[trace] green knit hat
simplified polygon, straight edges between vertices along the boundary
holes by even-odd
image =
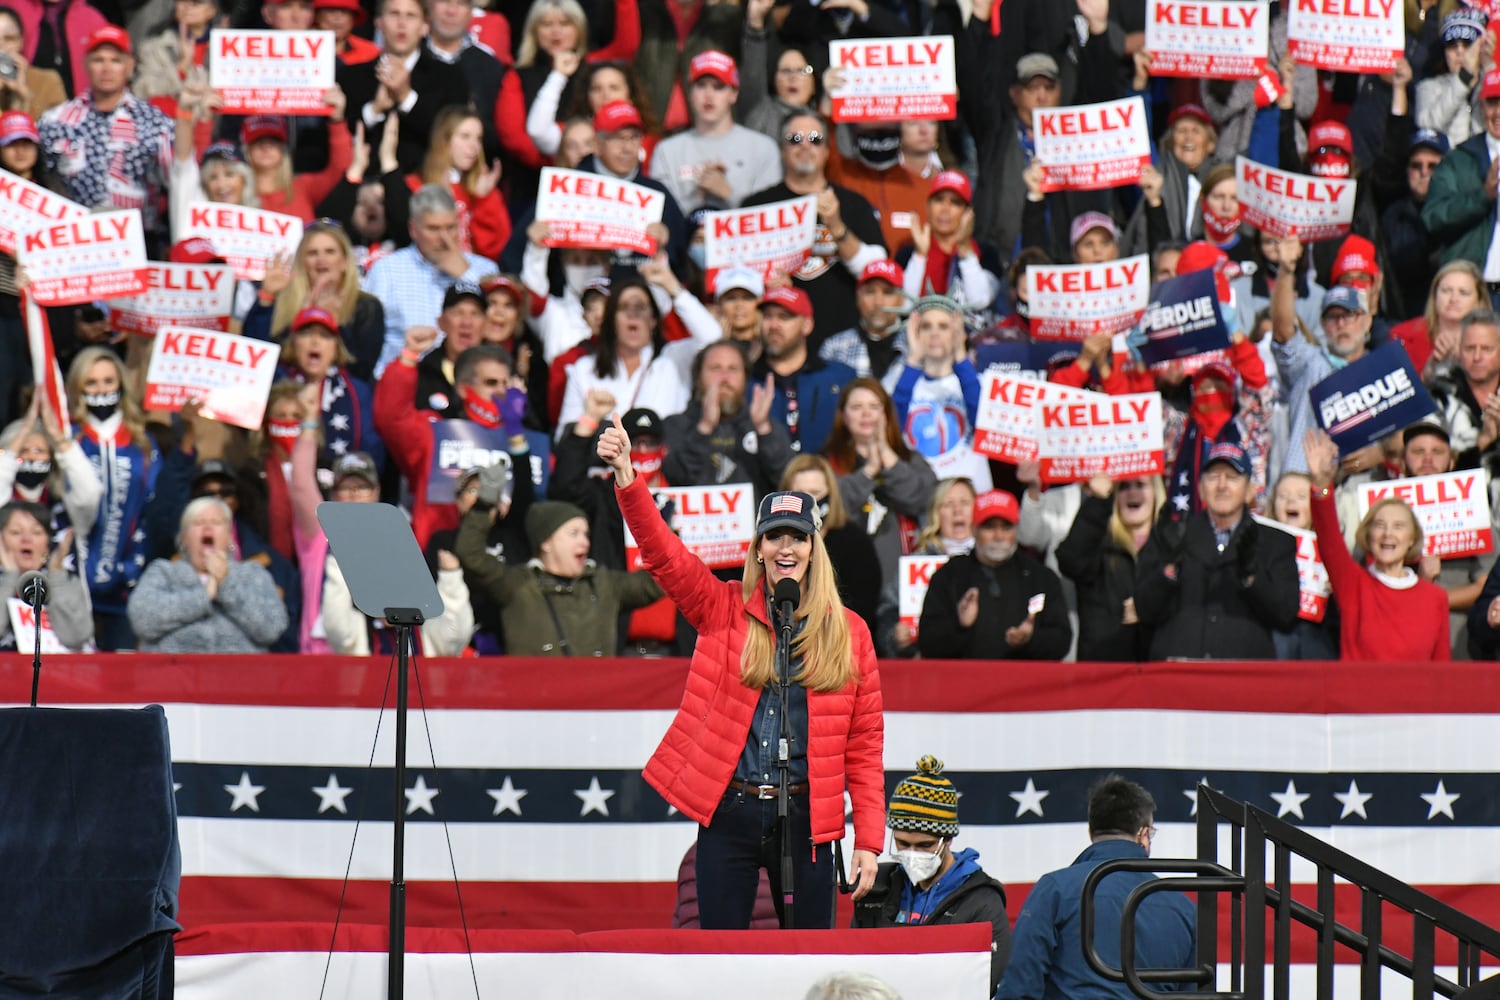
[[[913,831],[953,837],[958,833],[958,793],[950,781],[940,776],[944,765],[942,761],[931,755],[925,755],[917,761],[918,773],[905,778],[896,786],[888,805],[888,826],[894,830]]]
[[[575,518],[587,518],[585,512],[573,504],[560,501],[545,501],[533,504],[528,510],[525,519],[525,531],[534,556],[540,556],[540,546],[568,521]]]

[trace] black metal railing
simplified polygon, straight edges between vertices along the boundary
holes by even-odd
[[[1318,1000],[1332,1000],[1338,948],[1348,949],[1357,959],[1360,1000],[1379,1000],[1386,970],[1407,978],[1413,1000],[1447,997],[1468,1000],[1500,996],[1496,980],[1480,981],[1482,966],[1500,966],[1500,932],[1258,808],[1233,799],[1206,786],[1198,786],[1197,860],[1122,859],[1099,865],[1083,883],[1082,915],[1083,954],[1094,971],[1112,981],[1125,983],[1137,997],[1182,1000],[1263,1000],[1268,994],[1276,1000],[1291,1000],[1292,932],[1299,925],[1315,933],[1315,995]],[[1142,970],[1135,967],[1135,913],[1150,896],[1166,890],[1197,893],[1198,965],[1192,969]],[[1094,892],[1102,878],[1117,872],[1171,873],[1138,885],[1128,894],[1121,915],[1120,968],[1109,966],[1094,947],[1097,919]],[[1360,895],[1358,927],[1339,923],[1336,913],[1336,882],[1344,882]],[[1292,897],[1293,859],[1315,868],[1315,901],[1310,905]],[[1392,910],[1411,923],[1410,955],[1390,946],[1387,919]],[[1220,956],[1220,899],[1228,895],[1227,955]],[[1452,947],[1454,978],[1439,974],[1439,945]],[[1208,990],[1163,993],[1152,984],[1207,984]],[[1228,825],[1228,864],[1220,858],[1221,834]],[[1228,990],[1215,991],[1221,965],[1227,972]]]

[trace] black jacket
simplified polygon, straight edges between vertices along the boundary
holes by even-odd
[[[1168,551],[1158,526],[1138,557],[1135,595],[1137,614],[1143,626],[1153,629],[1149,658],[1270,659],[1276,657],[1270,631],[1290,628],[1297,619],[1300,603],[1294,539],[1286,533],[1257,526],[1246,512],[1222,553],[1218,550],[1208,513],[1195,514],[1186,520],[1186,533],[1180,554]],[[1234,554],[1240,536],[1249,529],[1254,535],[1253,573],[1249,587],[1243,585]],[[1168,576],[1168,565],[1175,565],[1175,574]]]
[[[994,568],[983,567],[973,555],[954,556],[932,575],[919,623],[918,644],[923,657],[942,659],[997,659],[1058,660],[1068,653],[1072,636],[1060,579],[1026,551],[1019,550],[1008,561]],[[1024,646],[1014,649],[1006,643],[1005,632],[1025,621],[1031,596],[1045,594],[1044,610],[1036,617],[1032,639]],[[979,613],[974,625],[966,629],[959,626],[957,609],[960,598],[971,586],[979,590]]]
[[[1010,923],[1006,908],[1006,896],[1003,884],[982,871],[976,871],[954,891],[931,908],[932,914],[922,921],[924,926],[972,923],[989,923],[993,926],[990,990],[995,990],[1007,964],[1011,948]],[[901,899],[908,878],[899,864],[887,862],[879,865],[872,891],[854,905],[853,928],[871,928],[903,926],[898,923]]]
[[[1140,625],[1122,625],[1124,602],[1135,595],[1136,556],[1119,545],[1110,535],[1108,525],[1114,501],[1085,494],[1070,531],[1057,548],[1056,557],[1061,573],[1076,583],[1079,620],[1078,661],[1138,661],[1146,659],[1150,637]]]
[[[467,106],[471,104],[470,87],[460,66],[448,64],[434,56],[424,44],[410,74],[411,87],[418,97],[410,112],[400,113],[400,132],[397,157],[402,169],[407,172],[419,170],[426,153],[436,118],[441,110],[451,105]],[[375,75],[376,61],[344,67],[342,84],[347,98],[346,116],[351,132],[361,122],[363,106],[374,99],[378,86]],[[378,147],[385,124],[383,120],[376,128],[366,130],[366,140],[374,150]],[[494,116],[491,109],[478,108],[481,118]]]
[[[667,451],[662,470],[668,482],[676,486],[712,485],[745,482],[752,484],[756,502],[767,493],[777,489],[784,467],[795,456],[785,426],[772,420],[771,433],[756,435],[746,405],[733,415],[723,416],[711,435],[700,434],[697,426],[702,414],[702,402],[695,399],[683,412],[666,418],[662,426]]]

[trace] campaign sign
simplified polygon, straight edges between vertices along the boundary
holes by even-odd
[[[816,195],[806,196],[749,208],[708,212],[703,227],[707,288],[713,290],[719,270],[736,265],[754,268],[764,277],[789,275],[797,271],[811,254],[816,228]]]
[[[21,652],[30,653],[36,649],[36,617],[32,607],[13,595],[7,601],[11,630],[16,642],[16,649]],[[52,628],[48,611],[44,606],[41,611],[40,652],[47,654],[60,654],[76,652],[63,644]],[[76,651],[95,651],[91,641],[85,649]]]
[[[949,120],[957,117],[957,87],[952,36],[930,36],[836,40],[829,43],[829,65],[842,73],[841,87],[830,90],[834,122],[897,122],[916,119]]]
[[[1141,326],[1147,337],[1139,352],[1143,361],[1153,365],[1229,347],[1229,332],[1224,323],[1216,292],[1214,272],[1209,268],[1162,281],[1154,287],[1152,299],[1141,319]]]
[[[1116,479],[1161,474],[1164,468],[1164,443],[1161,393],[1114,395],[1074,390],[1063,399],[1043,401],[1033,408],[1037,426],[1038,454],[1043,480],[1054,483],[1079,481],[1104,474]]]
[[[1343,455],[1371,444],[1435,412],[1436,406],[1419,379],[1405,350],[1398,342],[1384,345],[1312,386],[1309,395],[1318,423],[1333,439]]]
[[[1036,407],[1042,401],[1060,401],[1083,392],[1060,384],[1044,381],[1039,378],[988,370],[982,375],[980,402],[975,421],[974,451],[1005,462],[1017,463],[1037,459]]]
[[[1404,53],[1405,43],[1404,6],[1396,0],[1292,0],[1287,15],[1288,51],[1299,63],[1330,71],[1352,73],[1390,73]]]
[[[186,233],[173,233],[175,242],[191,237],[205,237],[233,269],[236,279],[258,281],[264,277],[267,263],[278,254],[294,254],[302,236],[303,222],[295,216],[228,204],[202,202],[189,205]]]
[[[108,300],[112,328],[117,332],[154,336],[161,327],[179,326],[218,331],[228,331],[235,283],[232,269],[222,265],[197,265],[152,262],[146,269],[147,289],[136,296]]]
[[[1150,75],[1194,78],[1255,79],[1266,71],[1268,55],[1268,30],[1269,12],[1263,0],[1147,0],[1146,49],[1152,56]]]
[[[1493,537],[1485,471],[1472,469],[1427,476],[1368,483],[1361,485],[1358,500],[1361,519],[1379,500],[1393,497],[1403,501],[1413,510],[1423,531],[1423,554],[1451,558],[1485,554],[1493,550]]]
[[[325,103],[324,93],[335,85],[336,47],[334,32],[319,30],[258,30],[216,29],[210,32],[208,62],[211,85],[223,101],[220,114],[331,115],[331,108]]]
[[[202,402],[202,416],[252,430],[261,428],[267,399],[281,351],[275,344],[219,331],[170,326],[160,328],[154,340],[147,375],[145,409],[177,411],[191,399]]]
[[[675,511],[672,526],[689,551],[711,568],[729,568],[743,565],[754,535],[756,509],[752,485],[743,483],[712,486],[664,487],[652,490],[659,507],[670,501]],[[639,548],[627,524],[625,530],[626,564],[633,564]]]
[[[948,555],[909,555],[899,557],[898,582],[898,609],[899,619],[907,628],[914,639],[917,635],[919,622],[932,574],[949,559]]]
[[[1298,528],[1256,515],[1255,520],[1262,525],[1290,534],[1296,543],[1296,561],[1298,573],[1300,601],[1299,618],[1316,623],[1323,621],[1332,589],[1326,568],[1322,562],[1315,532]]]
[[[142,218],[138,209],[93,214],[24,231],[16,247],[16,264],[25,268],[31,280],[30,292],[41,306],[66,306],[137,293],[145,289],[147,264]]]
[[[466,419],[432,421],[433,447],[426,488],[427,503],[450,505],[455,502],[457,482],[463,472],[473,468],[486,468],[501,462],[511,462],[507,436],[503,430],[487,428]],[[534,483],[536,469],[530,469]],[[527,469],[515,470],[525,475]]]
[[[1327,178],[1287,172],[1238,156],[1236,160],[1237,191],[1245,223],[1276,237],[1296,236],[1304,242],[1339,238],[1348,234],[1352,220],[1357,182],[1352,178]]]
[[[1097,104],[1033,109],[1033,128],[1036,156],[1045,169],[1044,191],[1102,189],[1138,183],[1142,167],[1150,162],[1150,146],[1143,100],[1139,96]]]
[[[648,255],[656,254],[657,241],[645,232],[648,225],[661,220],[665,202],[663,193],[633,183],[586,172],[548,167],[542,170],[534,218],[548,223],[552,233],[546,244],[552,248],[627,249]]]
[[[1060,363],[1077,356],[1079,344],[1075,342],[1059,341],[1030,342],[1026,341],[1006,341],[1002,342],[977,344],[972,350],[975,367],[982,374],[990,371],[1013,375],[1020,373],[1032,373],[1038,378],[1044,378],[1050,363],[1056,357]]]
[[[7,171],[0,170],[0,252],[15,255],[19,234],[58,222],[87,215],[87,209],[57,193]]]
[[[1027,268],[1026,276],[1032,336],[1039,339],[1080,339],[1096,333],[1114,333],[1130,329],[1138,322],[1150,299],[1150,259],[1144,254],[1124,259],[1094,264],[1034,265]]]

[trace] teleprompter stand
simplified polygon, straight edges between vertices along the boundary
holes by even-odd
[[[371,618],[383,618],[397,630],[398,668],[394,776],[393,848],[388,955],[388,999],[401,1000],[404,990],[405,896],[404,869],[405,780],[408,700],[408,653],[416,627],[443,614],[444,605],[407,519],[397,507],[379,503],[327,502],[320,504],[316,513],[357,608]]]

